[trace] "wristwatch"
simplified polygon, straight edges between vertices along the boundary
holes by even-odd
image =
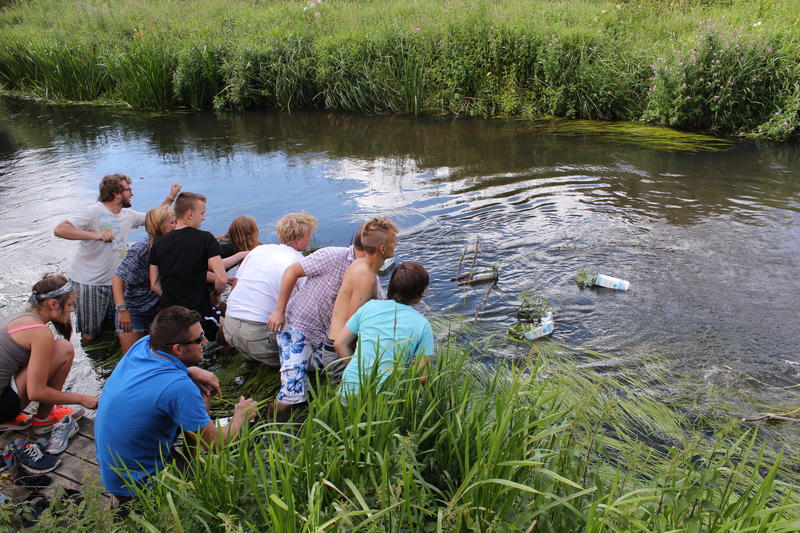
[[[116,310],[117,312],[124,311],[128,309],[126,304],[123,303],[116,306]]]

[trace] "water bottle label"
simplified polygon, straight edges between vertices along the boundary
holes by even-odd
[[[596,285],[617,290],[627,291],[630,287],[630,283],[625,280],[604,275],[597,275],[595,283]]]

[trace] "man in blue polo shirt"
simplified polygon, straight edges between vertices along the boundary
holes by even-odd
[[[218,429],[207,413],[207,403],[211,395],[221,393],[215,374],[193,366],[203,359],[203,345],[207,342],[200,324],[200,313],[178,306],[171,306],[161,311],[151,324],[151,335],[137,341],[119,363],[107,381],[100,399],[95,424],[96,454],[104,487],[121,501],[128,501],[133,495],[125,482],[140,485],[163,468],[164,461],[169,459],[171,447],[179,431],[198,434],[197,440],[206,448],[217,442],[222,442],[237,434],[245,422],[256,416],[255,401],[241,397],[235,408],[231,423],[226,427]]]

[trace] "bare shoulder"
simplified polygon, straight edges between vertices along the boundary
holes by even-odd
[[[11,330],[32,325],[42,324],[42,320],[37,317],[28,315],[25,315],[14,320],[8,323],[7,328]]]
[[[368,263],[362,258],[355,260],[348,268],[345,273],[343,280],[351,280],[357,282],[361,282],[366,277],[370,278],[374,276],[374,274],[370,268]]]

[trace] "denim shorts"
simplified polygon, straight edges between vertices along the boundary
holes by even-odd
[[[148,313],[139,313],[129,310],[129,314],[131,318],[132,327],[131,332],[147,332],[157,312],[154,310]],[[117,333],[122,333],[123,331],[120,326],[119,321],[118,312],[115,311],[115,327]]]

